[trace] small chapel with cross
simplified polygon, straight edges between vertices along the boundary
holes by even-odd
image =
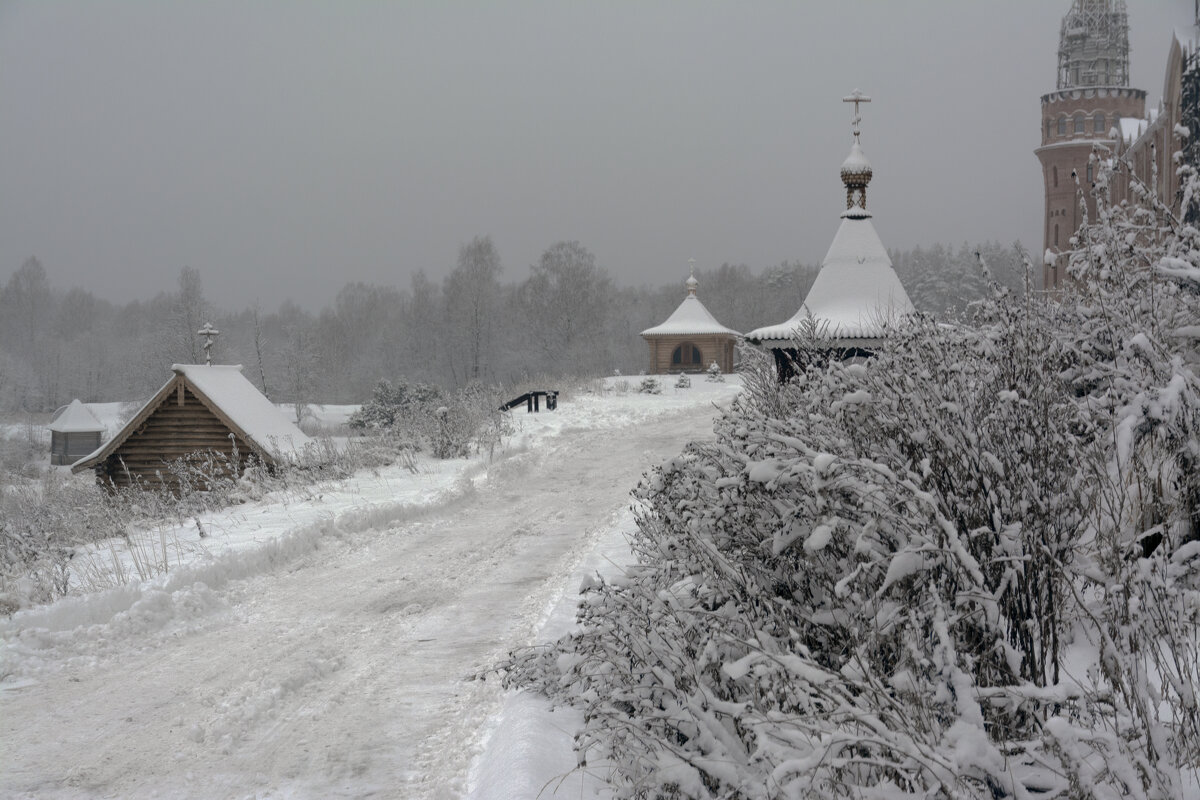
[[[780,379],[788,380],[804,367],[794,341],[796,334],[802,333],[817,343],[825,358],[850,359],[868,357],[889,333],[890,328],[915,310],[871,221],[872,215],[867,208],[867,188],[873,176],[873,167],[861,148],[861,105],[872,99],[856,89],[842,101],[853,105],[851,124],[853,140],[849,155],[842,163],[840,174],[846,193],[846,202],[839,226],[812,287],[796,313],[783,323],[761,327],[746,334],[747,341],[772,351]]]
[[[641,336],[648,342],[650,359],[649,372],[655,374],[704,371],[715,363],[723,373],[733,372],[735,346],[741,334],[718,322],[703,304],[697,295],[699,283],[694,274],[694,259],[689,259],[690,275],[686,282],[686,294],[682,302],[663,323],[642,331]]]
[[[202,338],[206,364],[175,364],[170,378],[110,440],[71,466],[74,473],[92,469],[99,484],[112,489],[144,486],[175,488],[181,483],[179,465],[201,453],[223,459],[220,469],[236,477],[252,460],[271,468],[311,451],[312,440],[244,376],[240,365],[212,365],[212,349],[219,331],[207,323],[196,334]]]

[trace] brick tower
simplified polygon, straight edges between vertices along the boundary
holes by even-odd
[[[1087,203],[1089,218],[1094,218],[1095,206],[1089,190],[1093,172],[1088,159],[1097,145],[1115,153],[1120,117],[1141,119],[1145,112],[1146,91],[1129,87],[1128,19],[1124,0],[1074,0],[1062,22],[1058,55],[1057,90],[1041,97],[1041,146],[1035,150],[1043,169],[1045,187],[1044,252],[1049,251],[1044,261],[1043,285],[1047,289],[1061,288],[1065,279],[1065,259],[1050,257],[1069,248],[1069,240],[1083,221],[1075,179],[1076,174]]]

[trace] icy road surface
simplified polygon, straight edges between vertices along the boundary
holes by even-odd
[[[8,683],[0,695],[0,795],[7,797],[319,798],[334,797],[456,798],[466,795],[469,771],[505,695],[494,682],[468,679],[509,650],[536,641],[539,628],[564,592],[576,591],[567,578],[629,504],[629,492],[645,469],[678,452],[687,440],[710,436],[713,407],[702,403],[636,426],[605,430],[565,430],[539,447],[501,462],[456,504],[394,526],[332,539],[268,572],[211,589],[201,584],[146,595],[133,609],[54,641],[47,664],[26,680]],[[157,604],[171,604],[170,623],[139,627],[139,618],[154,619]]]

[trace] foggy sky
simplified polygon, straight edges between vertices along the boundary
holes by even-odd
[[[438,278],[454,267],[460,243],[491,234],[504,261],[504,280],[520,280],[551,242],[578,239],[619,282],[633,285],[683,281],[689,256],[705,269],[729,260],[760,268],[793,259],[819,264],[836,229],[845,198],[837,172],[850,147],[849,109],[840,99],[858,86],[874,99],[864,110],[862,145],[876,171],[867,199],[879,234],[890,248],[994,239],[1040,251],[1043,195],[1038,159],[1040,94],[1054,90],[1059,25],[1069,0],[688,3],[676,2],[531,3],[99,2],[0,2],[0,282],[36,254],[56,287],[79,286],[118,302],[174,289],[182,266],[199,269],[208,299],[233,311],[257,301],[270,310],[287,298],[313,309],[327,303],[348,280],[405,287],[418,268]],[[1132,83],[1158,103],[1172,26],[1191,23],[1191,0],[1130,0]]]

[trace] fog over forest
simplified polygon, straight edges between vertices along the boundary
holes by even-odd
[[[508,283],[501,254],[487,236],[474,238],[460,247],[456,268],[441,282],[417,272],[406,287],[351,282],[316,314],[289,301],[275,307],[220,308],[206,298],[203,272],[184,266],[174,290],[118,305],[56,280],[54,265],[30,256],[0,290],[0,411],[50,412],[78,397],[86,402],[138,401],[149,397],[168,378],[171,364],[203,362],[197,331],[208,321],[222,331],[213,348],[213,362],[243,364],[246,373],[273,401],[292,403],[362,403],[379,380],[433,383],[454,388],[473,382],[511,385],[541,378],[641,373],[647,366],[647,349],[638,333],[663,321],[684,297],[688,265],[681,264],[677,283],[634,287],[618,285],[584,243],[562,241],[549,246],[524,280]],[[997,281],[1019,291],[1023,273],[1015,247],[964,244],[891,253],[896,267],[917,308],[945,319],[989,291],[975,253],[980,250]],[[696,269],[700,299],[720,322],[740,332],[788,319],[796,312],[816,275],[817,266],[796,261],[760,269],[737,263]]]

